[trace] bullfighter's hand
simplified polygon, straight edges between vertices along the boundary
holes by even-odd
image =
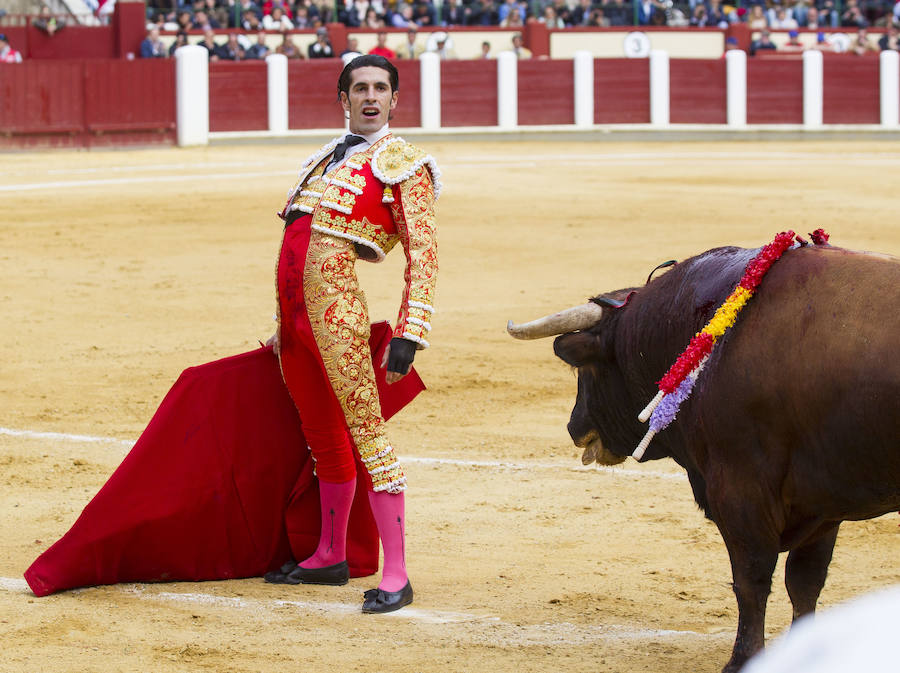
[[[394,337],[386,349],[382,361],[381,366],[387,368],[386,381],[389,385],[401,380],[408,373],[413,361],[416,350],[416,344],[410,340]]]
[[[271,346],[275,355],[280,357],[280,338],[279,331],[278,330],[266,341],[266,347]]]

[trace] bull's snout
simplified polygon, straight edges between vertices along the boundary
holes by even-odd
[[[573,425],[570,421],[568,429],[575,445],[580,448],[584,448],[582,456],[582,463],[585,465],[595,462],[602,465],[613,465],[618,464],[624,461],[626,457],[615,454],[606,449],[599,437],[597,431],[592,429],[585,434],[573,434]]]

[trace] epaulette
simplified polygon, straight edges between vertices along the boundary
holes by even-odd
[[[435,191],[435,200],[441,191],[440,172],[433,157],[399,137],[391,139],[373,153],[371,163],[372,171],[376,178],[386,184],[391,185],[397,184],[412,177],[424,164],[430,171]]]

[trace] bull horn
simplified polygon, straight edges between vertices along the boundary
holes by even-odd
[[[548,337],[584,329],[592,326],[600,320],[602,313],[602,307],[591,302],[529,322],[517,325],[510,320],[507,326],[508,334],[517,339],[534,339]]]

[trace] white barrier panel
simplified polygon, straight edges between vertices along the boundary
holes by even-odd
[[[200,145],[207,145],[209,137],[209,68],[208,63],[209,53],[206,48],[195,45],[188,45],[177,49],[175,53],[176,63],[176,115],[177,141],[179,146]]]
[[[802,53],[803,65],[803,124],[807,127],[820,127],[823,123],[823,55],[821,51],[813,50],[807,50]]]
[[[441,91],[440,58],[436,52],[425,52],[420,57],[420,122],[423,129],[432,130],[441,128]]]
[[[579,127],[591,127],[594,122],[594,60],[591,52],[582,50],[575,53],[573,58],[574,76],[574,124]]]
[[[734,127],[742,127],[747,125],[747,54],[743,50],[737,49],[725,51],[727,83],[727,125]]]
[[[518,60],[516,54],[511,51],[503,51],[498,54],[497,62],[498,74],[498,97],[497,101],[498,117],[498,126],[502,128],[516,128],[518,124],[518,101],[517,70]]]
[[[652,50],[649,57],[650,73],[650,124],[657,126],[668,126],[670,122],[670,86],[669,57],[667,52],[656,50]]]
[[[283,133],[288,130],[288,61],[286,56],[282,54],[272,54],[266,57],[267,71],[268,127],[271,132]]]
[[[900,53],[892,50],[885,50],[880,53],[880,121],[882,126],[894,128],[900,126]]]

